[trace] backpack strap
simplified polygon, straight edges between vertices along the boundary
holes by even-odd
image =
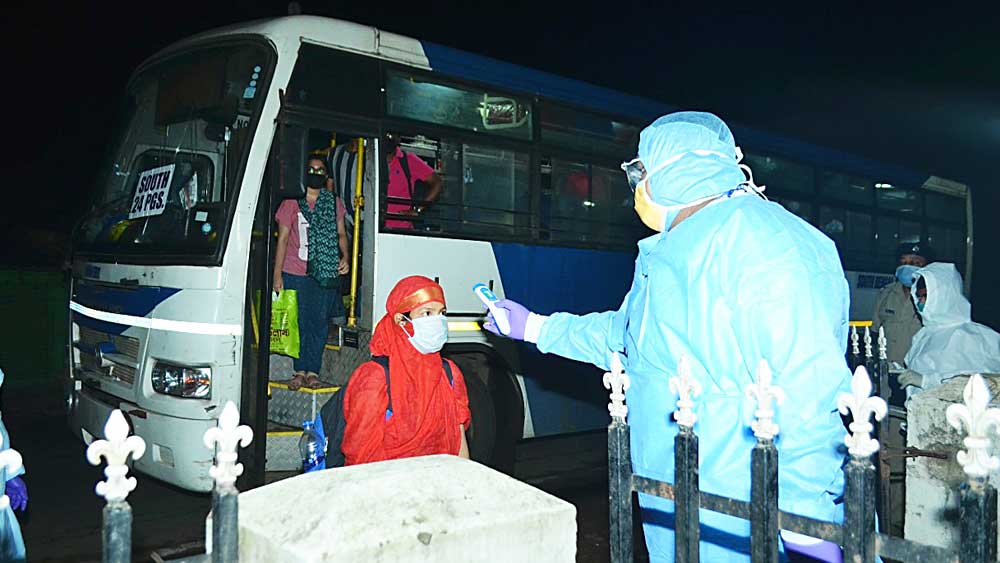
[[[413,202],[414,194],[414,187],[408,161],[408,153],[400,149],[401,154],[400,161],[400,165],[406,179],[408,191],[411,203],[411,207],[415,206],[415,202]]]
[[[392,403],[389,368],[389,358],[386,356],[372,356],[371,360],[382,367],[385,375],[387,396],[388,400],[387,410],[392,412]],[[450,362],[442,356],[442,366],[450,384],[454,388],[454,378]]]
[[[382,367],[385,375],[386,387],[388,402],[387,410],[392,412],[392,402],[389,369],[389,358],[386,356],[372,356],[372,361],[373,361]]]
[[[450,362],[442,356],[442,359],[443,368],[448,379],[450,385],[454,388],[454,380]]]

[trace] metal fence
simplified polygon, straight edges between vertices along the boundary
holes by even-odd
[[[238,491],[234,483],[244,470],[238,462],[237,448],[248,446],[254,435],[248,426],[239,424],[238,410],[234,403],[228,402],[223,409],[216,426],[205,432],[204,441],[206,447],[215,451],[215,464],[208,470],[215,482],[211,513],[211,535],[205,539],[206,554],[181,560],[188,563],[234,563],[238,561]],[[104,472],[107,479],[98,483],[95,491],[108,502],[103,510],[103,552],[102,559],[104,563],[125,563],[131,560],[132,509],[126,499],[128,494],[136,488],[136,479],[128,476],[127,458],[138,459],[144,454],[146,447],[142,438],[129,435],[129,426],[121,412],[114,409],[105,425],[105,439],[92,442],[87,449],[87,460],[94,465],[100,465],[103,457],[107,465]]]
[[[843,548],[844,561],[874,561],[877,556],[900,561],[958,561],[962,563],[997,561],[997,491],[986,482],[990,471],[1000,467],[1000,460],[989,455],[987,432],[1000,429],[1000,409],[989,408],[989,393],[981,376],[972,376],[964,392],[965,404],[954,404],[947,409],[947,422],[961,432],[965,426],[965,449],[956,458],[968,477],[960,489],[961,551],[956,552],[878,533],[875,526],[876,474],[871,456],[880,449],[878,440],[872,438],[871,416],[883,421],[888,411],[884,399],[872,395],[872,384],[865,363],[872,364],[871,337],[866,338],[866,355],[854,371],[850,392],[838,397],[839,412],[852,417],[844,442],[849,451],[845,465],[844,523],[826,522],[782,511],[778,504],[779,451],[774,444],[779,430],[774,421],[773,403],[782,391],[771,383],[771,371],[763,361],[756,382],[748,392],[757,403],[756,418],[751,425],[757,440],[752,452],[750,501],[700,491],[698,481],[698,435],[693,431],[697,420],[692,407],[701,387],[691,378],[686,359],[681,357],[678,374],[670,379],[671,390],[679,396],[674,417],[680,429],[674,440],[675,483],[667,483],[632,473],[625,393],[630,383],[617,356],[613,357],[611,371],[604,376],[605,387],[611,390],[609,410],[613,419],[608,429],[611,562],[620,563],[633,561],[632,491],[675,501],[675,560],[681,563],[699,561],[699,512],[704,509],[749,520],[751,558],[753,562],[778,562],[780,529],[832,542]],[[884,352],[874,367],[885,390]],[[859,357],[857,332],[853,332],[851,355]]]

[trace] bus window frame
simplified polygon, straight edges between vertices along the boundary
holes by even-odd
[[[381,123],[380,139],[384,139],[388,133],[400,134],[407,137],[421,135],[431,138],[438,142],[444,141],[452,143],[467,144],[524,154],[528,156],[529,199],[533,201],[537,186],[537,182],[531,169],[533,158],[533,143],[522,141],[515,141],[505,138],[498,139],[492,136],[485,136],[464,130],[441,126],[429,127],[427,123],[410,120],[386,119]],[[537,239],[535,235],[537,218],[532,208],[534,204],[529,204],[528,214],[532,232],[529,237],[517,236],[483,236],[464,233],[425,231],[386,228],[388,197],[387,189],[389,176],[384,152],[380,152],[381,181],[379,187],[379,219],[378,232],[385,233],[473,240],[502,240],[514,242],[532,243]],[[505,142],[492,142],[500,140]]]
[[[379,215],[378,233],[493,242],[508,242],[537,245],[618,251],[633,251],[637,241],[621,244],[607,244],[566,240],[554,241],[541,237],[541,163],[544,155],[550,155],[536,142],[522,141],[406,119],[385,117],[381,122],[380,139],[390,132],[409,136],[422,135],[436,140],[481,146],[524,153],[529,156],[529,218],[530,226],[525,234],[503,235],[494,234],[490,235],[449,232],[445,229],[441,231],[411,231],[403,229],[387,229],[385,225],[387,204],[388,171],[383,152],[380,156]],[[591,155],[586,157],[591,164],[613,169],[618,164],[612,159],[605,158],[598,161]],[[587,154],[571,150],[558,152],[571,158],[579,158]]]

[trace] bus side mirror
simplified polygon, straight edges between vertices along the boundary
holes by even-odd
[[[302,199],[305,195],[305,173],[307,133],[305,128],[279,122],[276,138],[277,146],[275,167],[276,178],[271,183],[274,194],[276,200],[287,199]]]

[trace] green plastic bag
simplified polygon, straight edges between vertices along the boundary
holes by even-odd
[[[272,302],[272,313],[270,333],[270,353],[285,355],[298,359],[300,348],[298,317],[297,294],[295,290],[285,289]]]

